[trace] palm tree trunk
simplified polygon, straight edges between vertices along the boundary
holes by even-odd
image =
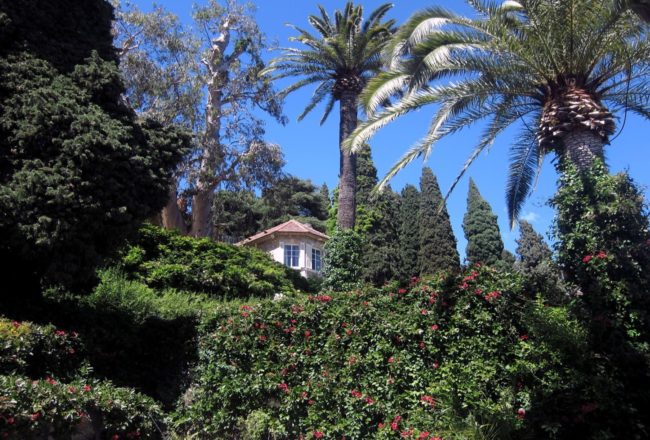
[[[604,146],[605,142],[601,136],[594,131],[587,129],[570,130],[563,138],[564,150],[562,159],[571,161],[581,172],[589,169],[597,158],[604,162]]]
[[[353,91],[345,91],[341,94],[340,103],[340,128],[339,132],[340,136],[340,168],[337,225],[341,230],[354,228],[356,211],[356,154],[345,151],[342,147],[342,143],[353,131],[357,125],[357,116],[358,94]]]

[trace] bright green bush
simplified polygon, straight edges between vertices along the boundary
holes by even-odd
[[[581,352],[580,326],[556,309],[525,301],[518,275],[501,275],[489,268],[475,267],[463,277],[422,281],[407,289],[370,289],[303,297],[289,297],[281,301],[254,302],[220,310],[206,320],[201,329],[200,357],[186,403],[176,416],[179,432],[196,434],[200,438],[260,438],[293,439],[302,438],[351,439],[408,437],[457,439],[493,433],[497,438],[520,438],[532,422],[541,423],[535,413],[543,411],[537,401],[546,403],[557,389],[574,388],[573,376],[560,365],[564,358]],[[554,315],[553,337],[546,339],[541,326]],[[524,315],[538,316],[535,327],[527,325]]]
[[[163,414],[153,400],[129,389],[115,387],[109,383],[81,380],[62,383],[50,377],[44,380],[32,380],[24,377],[0,375],[0,437],[20,439],[41,438],[67,438],[81,428],[84,423],[99,431],[102,439],[152,439],[161,437],[159,430],[164,428]]]
[[[51,325],[41,326],[28,322],[13,321],[0,317],[0,374],[15,374],[26,375],[30,377],[42,377],[46,375],[51,375],[59,377],[70,377],[75,374],[81,365],[83,357],[83,349],[78,334],[74,332],[70,333],[62,329],[58,329]]]
[[[324,271],[323,288],[331,290],[343,291],[355,288],[361,283],[362,269],[362,254],[363,240],[361,235],[350,228],[349,230],[335,230],[331,237],[325,245],[323,261]]]
[[[279,292],[292,292],[300,277],[296,272],[272,260],[264,252],[251,248],[234,246],[215,242],[209,239],[198,239],[182,236],[178,233],[147,225],[141,229],[139,236],[124,252],[119,265],[127,275],[157,289],[175,289],[202,293],[223,299],[246,298],[253,296],[268,297]]]

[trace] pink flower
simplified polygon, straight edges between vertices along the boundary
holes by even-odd
[[[280,383],[279,385],[278,383],[278,388],[282,390],[284,393],[288,394],[290,391],[289,386],[285,383]]]
[[[399,294],[403,294],[407,293],[407,289],[404,288],[400,288],[398,291]]]
[[[15,423],[15,419],[11,416],[8,416],[5,420],[8,425],[11,425]]]
[[[394,363],[394,359],[392,356],[388,358],[387,361],[389,363]]]
[[[605,259],[607,256],[607,254],[603,251],[602,250],[597,253],[596,257],[600,259]]]
[[[422,315],[427,315],[428,313],[429,312],[425,309],[422,309],[421,312]]]
[[[522,334],[524,335],[519,336],[519,340],[524,341],[529,339],[529,336],[526,334]]]
[[[310,400],[307,401],[307,404],[311,406],[312,405],[316,402],[315,401],[310,399]]]
[[[409,429],[401,432],[401,437],[403,438],[407,438],[411,437],[413,433],[413,429]]]
[[[399,423],[401,420],[401,416],[397,415],[393,420],[391,423],[391,428],[393,431],[397,431],[399,428]]]
[[[378,429],[380,430],[384,428],[385,426],[386,425],[382,422],[381,421],[378,425]]]
[[[517,412],[517,416],[518,418],[523,420],[525,417],[526,412],[524,408],[519,408]]]
[[[436,331],[440,328],[439,327],[437,324],[435,324],[431,326],[431,330]]]
[[[428,439],[430,433],[426,431],[422,431],[419,436],[419,440],[424,440]]]
[[[365,400],[366,404],[371,405],[375,403],[375,402],[370,396],[366,396]]]
[[[55,333],[56,336],[61,336],[63,337],[67,335],[67,333],[63,330],[56,330]]]
[[[308,339],[311,337],[311,333],[308,329],[304,334],[305,334],[305,338]]]
[[[421,395],[421,402],[426,404],[432,407],[435,407],[435,399],[431,396],[427,395],[423,395],[422,397]]]
[[[87,392],[90,392],[91,391],[91,387],[90,386],[86,384],[85,386],[84,384],[83,390]]]
[[[433,368],[436,369],[440,368],[439,367],[439,366],[438,362],[434,362],[433,364]]]
[[[324,433],[319,431],[314,431],[313,434],[315,438],[319,438],[319,439],[323,437],[324,435]]]
[[[587,255],[582,259],[583,263],[589,263],[589,261],[594,257],[591,255]]]
[[[351,393],[352,396],[356,398],[360,398],[362,397],[362,393],[357,390],[352,390]]]
[[[37,413],[32,413],[30,416],[31,421],[37,421],[41,416],[40,412],[35,412]]]

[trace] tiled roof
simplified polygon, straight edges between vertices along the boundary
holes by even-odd
[[[256,234],[241,241],[236,245],[245,245],[259,240],[277,233],[307,234],[308,234],[327,241],[330,237],[321,232],[316,230],[309,225],[300,222],[293,219],[286,222]]]

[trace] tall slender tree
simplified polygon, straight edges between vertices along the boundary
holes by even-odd
[[[419,256],[420,242],[420,194],[418,190],[415,186],[409,184],[404,187],[401,193],[401,198],[399,219],[400,223],[399,232],[400,266],[400,278],[407,279],[420,274]]]
[[[402,115],[429,104],[438,104],[426,136],[404,155],[382,181],[387,181],[409,162],[421,155],[428,156],[435,142],[480,120],[487,120],[486,128],[461,174],[451,187],[451,191],[469,165],[509,126],[517,123],[521,128],[521,135],[512,147],[510,171],[506,191],[510,220],[513,225],[545,155],[551,151],[561,158],[558,164],[569,161],[585,171],[596,158],[603,158],[603,149],[616,129],[612,111],[630,111],[650,119],[650,105],[648,99],[650,42],[647,37],[647,26],[641,26],[639,19],[628,11],[626,2],[619,0],[524,0],[497,2],[485,0],[467,0],[478,18],[462,17],[440,7],[432,7],[416,14],[401,28],[387,48],[390,69],[369,83],[361,99],[370,118],[359,126],[346,144],[354,152],[380,128]],[[393,105],[383,106],[395,94],[399,98]]]
[[[382,66],[380,54],[385,44],[394,32],[395,20],[381,21],[392,6],[386,3],[373,11],[364,23],[363,16],[363,7],[348,2],[342,11],[337,10],[332,19],[322,6],[319,6],[320,15],[310,15],[309,22],[319,35],[314,35],[306,30],[292,26],[300,35],[291,39],[305,45],[305,49],[285,48],[281,56],[273,60],[265,71],[276,79],[288,77],[299,77],[299,80],[281,92],[281,96],[286,95],[305,86],[317,84],[312,99],[297,120],[301,120],[322,101],[327,100],[324,114],[321,120],[321,124],[326,120],[338,100],[340,107],[339,146],[340,159],[337,226],[341,229],[353,228],[355,224],[356,202],[356,154],[344,150],[341,146],[342,141],[349,136],[357,125],[357,117],[358,97],[370,77],[376,74]]]
[[[467,211],[464,217],[463,226],[465,236],[467,240],[466,255],[467,261],[471,264],[480,263],[492,265],[501,260],[504,249],[503,243],[497,222],[497,217],[488,203],[481,195],[474,181],[470,179],[467,203]]]
[[[440,271],[449,271],[458,270],[460,266],[459,256],[456,246],[456,239],[453,232],[446,206],[442,205],[442,210],[438,209],[444,202],[436,177],[429,167],[423,167],[420,183],[420,204],[417,216],[419,225],[419,234],[420,242],[418,259],[420,274],[434,274]]]
[[[151,13],[144,13],[132,8],[119,11],[114,28],[116,43],[120,49],[121,67],[127,87],[126,99],[143,118],[150,118],[165,124],[172,122],[183,124],[194,133],[193,150],[187,157],[177,174],[176,184],[170,188],[169,201],[163,212],[162,221],[166,226],[178,228],[195,236],[211,236],[213,231],[213,207],[215,190],[224,189],[260,189],[279,176],[283,158],[279,146],[264,142],[264,123],[255,113],[259,109],[284,123],[280,102],[268,79],[258,75],[264,66],[261,54],[265,46],[264,37],[253,17],[254,9],[250,4],[243,5],[234,0],[219,1],[209,0],[206,5],[195,8],[193,15],[196,31],[189,31],[174,15],[157,6]],[[191,211],[189,229],[184,223],[178,205],[187,206]],[[179,193],[178,184],[182,180],[187,184],[185,190]]]

